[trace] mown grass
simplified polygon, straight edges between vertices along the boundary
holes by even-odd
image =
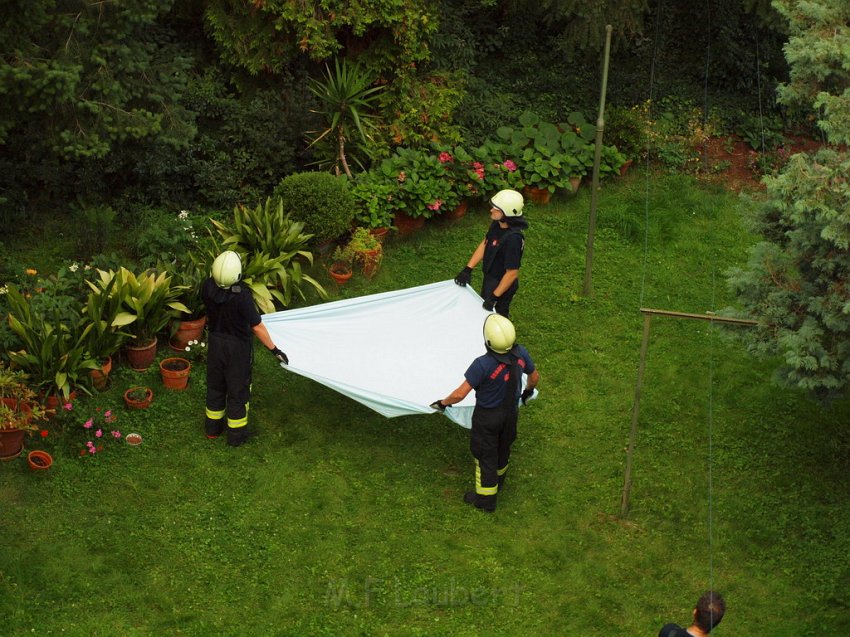
[[[237,451],[202,437],[203,379],[197,369],[186,392],[159,391],[151,411],[134,413],[119,409],[121,431],[138,430],[146,439],[139,449],[116,444],[95,459],[76,456],[79,432],[53,438],[56,463],[47,475],[31,475],[21,461],[0,466],[0,611],[4,634],[151,635],[654,635],[666,621],[687,622],[694,599],[711,584],[726,595],[729,609],[717,635],[848,635],[850,448],[847,401],[825,409],[771,382],[771,364],[751,360],[725,330],[701,322],[654,318],[634,458],[631,515],[617,518],[642,328],[641,306],[701,313],[729,305],[722,270],[743,261],[751,238],[742,229],[738,198],[680,177],[643,178],[639,175],[607,186],[601,195],[592,298],[581,298],[589,192],[530,210],[521,290],[512,309],[522,342],[529,347],[541,371],[541,399],[523,411],[508,482],[494,516],[481,515],[460,501],[473,479],[467,432],[437,415],[386,419],[314,382],[282,372],[265,352],[257,352],[251,417],[262,436]],[[488,222],[481,209],[452,224],[435,224],[413,237],[390,241],[381,271],[370,283],[361,277],[338,291],[344,297],[448,279],[462,267]],[[139,380],[138,374],[119,368],[112,388],[79,408],[118,406],[121,389]],[[646,252],[643,219],[650,221]],[[143,377],[159,388],[154,371]]]

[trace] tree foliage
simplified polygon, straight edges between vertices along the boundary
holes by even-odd
[[[19,0],[6,3],[6,16],[0,34],[4,47],[0,71],[0,143],[9,143],[12,136],[23,136],[64,159],[107,156],[114,144],[155,135],[164,143],[174,146],[184,145],[194,129],[192,120],[186,111],[176,106],[174,98],[185,86],[190,59],[169,31],[160,27],[156,19],[169,10],[171,3],[158,0],[129,0],[120,4],[79,0],[59,3],[48,0]]]
[[[416,63],[428,58],[427,38],[437,27],[432,3],[425,0],[392,0],[352,3],[342,0],[271,0],[248,2],[241,0],[210,0],[206,10],[206,20],[213,36],[227,60],[254,73],[279,72],[290,62],[304,54],[314,61],[323,61],[336,55],[361,58],[370,69],[381,71]]]
[[[784,48],[791,70],[791,80],[779,87],[779,98],[784,104],[808,109],[812,108],[816,111],[819,125],[831,142],[850,144],[850,0],[775,0],[774,5],[789,22],[791,35]]]
[[[766,177],[767,202],[754,213],[756,228],[766,239],[752,249],[747,267],[730,272],[730,284],[749,315],[759,320],[759,327],[747,336],[751,350],[765,354],[780,354],[785,361],[778,374],[783,382],[809,390],[822,398],[845,390],[850,382],[850,181],[850,156],[845,149],[824,149],[814,155],[796,154],[777,177]],[[782,88],[779,99],[787,105],[807,104],[818,111],[821,128],[835,142],[847,142],[850,103],[847,99],[850,82],[850,47],[847,39],[850,2],[833,0],[805,1],[777,0],[774,5],[790,20],[791,38],[785,50],[791,69],[791,81]]]

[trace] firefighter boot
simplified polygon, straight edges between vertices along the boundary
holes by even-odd
[[[224,427],[223,419],[214,420],[208,417],[205,422],[205,432],[208,439],[214,439],[218,437],[223,433]]]
[[[493,513],[496,508],[496,495],[483,496],[471,491],[465,493],[463,499],[465,503],[470,504],[483,511],[489,513]]]
[[[253,430],[249,430],[247,426],[236,428],[228,428],[227,435],[227,445],[233,447],[239,447],[253,437],[257,435]]]

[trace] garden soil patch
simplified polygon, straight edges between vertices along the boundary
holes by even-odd
[[[756,161],[760,154],[737,136],[726,136],[709,139],[707,146],[707,156],[709,172],[708,179],[725,185],[728,189],[738,192],[745,190],[764,190],[764,186],[761,182],[761,175],[756,168]],[[818,141],[798,136],[785,136],[791,141],[790,148],[790,154],[801,152],[814,152],[824,144]]]

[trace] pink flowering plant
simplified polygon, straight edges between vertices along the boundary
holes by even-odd
[[[104,451],[105,445],[110,442],[119,442],[123,435],[116,425],[117,417],[111,409],[105,409],[97,407],[94,414],[83,421],[81,425],[88,439],[82,444],[79,452],[79,456],[93,456]]]
[[[400,210],[412,217],[431,217],[452,209],[461,201],[454,188],[453,170],[454,160],[451,154],[445,150],[423,150],[398,147],[392,156],[384,160],[379,167],[379,172],[385,180],[396,180],[396,193],[393,199],[396,210]]]
[[[497,141],[490,140],[473,151],[469,171],[476,184],[479,193],[484,199],[488,199],[501,190],[506,189],[521,190],[524,185],[522,173],[519,169],[516,151],[511,145]]]

